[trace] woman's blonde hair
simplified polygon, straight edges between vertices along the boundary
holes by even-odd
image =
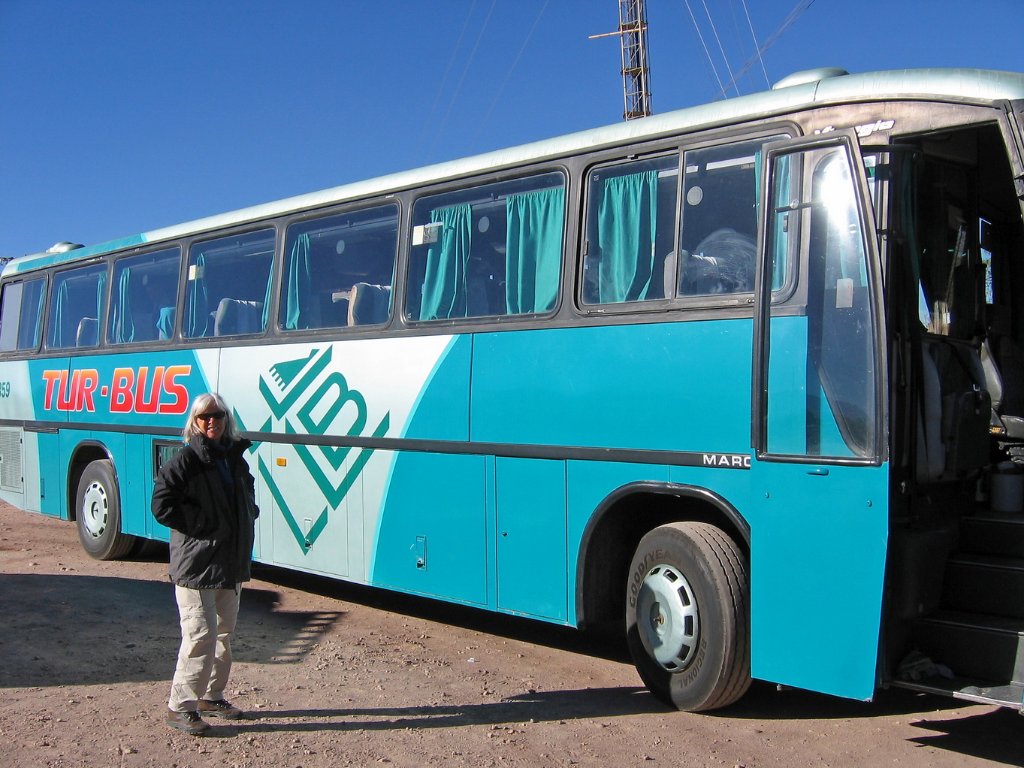
[[[199,414],[211,411],[221,411],[225,413],[225,426],[223,435],[233,441],[238,440],[240,436],[233,414],[223,398],[217,393],[204,393],[196,397],[193,402],[183,432],[184,443],[189,443],[192,437],[203,432],[196,424],[196,418]]]

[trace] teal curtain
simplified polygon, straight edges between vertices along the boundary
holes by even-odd
[[[52,328],[49,341],[49,346],[58,348],[66,346],[63,338],[64,332],[63,327],[66,321],[65,316],[68,311],[69,296],[68,289],[68,280],[62,279],[57,289],[56,299],[54,305],[54,311],[52,321]]]
[[[158,338],[162,340],[171,339],[173,334],[176,308],[172,306],[160,307],[157,320]]]
[[[558,187],[508,197],[506,203],[507,228],[506,243],[506,302],[508,314],[518,314],[548,311],[554,306],[558,290],[562,251],[562,236],[564,213],[564,188]]]
[[[22,302],[22,313],[19,328],[19,334],[18,349],[35,349],[39,344],[42,325],[45,291],[45,280],[26,281]]]
[[[113,314],[111,328],[111,340],[116,343],[127,343],[133,341],[135,333],[134,324],[130,303],[130,297],[131,267],[125,267],[118,280],[118,295],[113,307]]]
[[[465,317],[467,312],[467,270],[471,245],[471,208],[469,204],[462,204],[431,211],[431,222],[442,224],[442,230],[437,242],[428,249],[419,319],[426,320]]]
[[[104,313],[106,285],[107,274],[105,270],[98,275],[96,294],[96,308],[97,330],[97,343],[102,334],[100,332],[104,318]]]
[[[604,181],[598,213],[598,242],[600,253],[598,281],[598,298],[600,303],[612,303],[644,300],[650,288],[654,262],[654,247],[657,222],[657,170],[609,178]]]
[[[272,256],[263,303],[261,319],[261,331],[266,331],[269,321],[274,278],[274,272],[276,264],[276,260]]]
[[[310,259],[311,245],[309,235],[304,233],[295,240],[289,258],[286,275],[284,319],[283,327],[288,330],[307,328],[311,325],[311,313],[309,303],[313,295]],[[270,302],[265,304],[264,312],[265,316]]]
[[[190,266],[190,278],[188,282],[188,299],[186,312],[184,333],[188,337],[201,337],[206,335],[210,321],[207,289],[205,281],[205,257],[201,252],[197,257],[194,265]]]

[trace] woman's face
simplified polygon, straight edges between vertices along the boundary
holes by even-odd
[[[224,432],[226,415],[224,411],[218,410],[214,404],[209,409],[197,415],[196,422],[200,432],[213,441],[219,441]]]

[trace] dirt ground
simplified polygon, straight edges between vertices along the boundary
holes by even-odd
[[[872,703],[854,702],[757,683],[740,703],[716,714],[692,715],[667,710],[644,690],[621,648],[566,630],[262,567],[244,591],[229,699],[248,711],[247,719],[232,723],[216,721],[206,737],[193,737],[168,729],[162,721],[179,638],[173,592],[166,578],[166,550],[129,561],[96,562],[81,551],[74,526],[0,505],[0,743],[0,765],[21,768],[83,766],[219,766],[293,768],[348,766],[727,766],[987,766],[1024,764],[1024,719],[1012,711],[887,690]]]

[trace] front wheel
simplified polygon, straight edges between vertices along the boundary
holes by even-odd
[[[643,536],[630,565],[626,594],[626,635],[631,654],[642,680],[656,697],[680,710],[699,711],[724,707],[740,698],[750,685],[750,670],[748,602],[749,586],[745,557],[733,540],[717,527],[705,523],[681,522],[660,526]]]
[[[79,481],[76,496],[76,519],[80,542],[87,553],[95,559],[104,560],[118,559],[127,555],[134,547],[135,537],[121,532],[120,497],[113,466],[109,460],[96,460],[87,465]]]

